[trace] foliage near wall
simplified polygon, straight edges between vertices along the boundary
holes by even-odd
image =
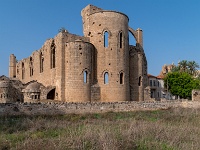
[[[182,72],[176,71],[177,72],[172,72],[168,73],[164,79],[165,85],[165,86],[173,95],[180,96],[180,98],[186,98],[191,99],[192,94],[192,90],[195,89],[200,89],[200,80],[193,77],[193,76],[186,72]]]

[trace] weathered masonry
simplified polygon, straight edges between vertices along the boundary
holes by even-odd
[[[61,30],[54,38],[48,39],[40,49],[32,53],[30,57],[21,60],[17,62],[14,54],[10,54],[10,61],[9,72],[10,80],[20,80],[24,86],[21,90],[23,94],[23,101],[33,101],[45,99],[49,99],[70,102],[78,102],[103,101],[107,102],[122,101],[143,101],[145,96],[144,91],[147,86],[147,63],[143,47],[143,34],[141,29],[133,30],[128,24],[129,20],[128,16],[120,12],[104,10],[88,4],[81,12],[83,23],[83,30],[84,36],[80,36],[72,34],[65,30]],[[136,41],[136,45],[129,45],[129,34],[130,32]]]

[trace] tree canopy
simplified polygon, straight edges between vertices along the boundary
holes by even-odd
[[[195,78],[187,72],[184,72],[176,71],[174,72],[170,72],[165,76],[164,80],[165,86],[173,95],[180,96],[180,98],[187,98],[191,99],[192,91],[194,89],[200,89],[200,80]]]
[[[197,76],[198,74],[197,68],[199,68],[200,66],[195,61],[191,61],[183,60],[179,62],[178,65],[179,66],[175,66],[172,68],[172,72],[184,72],[188,73],[193,76]]]

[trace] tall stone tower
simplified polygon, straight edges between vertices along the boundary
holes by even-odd
[[[9,68],[9,77],[12,78],[16,78],[16,65],[17,61],[16,60],[16,56],[13,54],[10,55]]]
[[[94,74],[93,59],[94,47],[91,43],[82,41],[83,40],[77,40],[75,41],[66,43],[65,50],[66,54],[65,55],[65,79],[66,77],[65,84],[65,97],[68,101],[79,102],[84,102],[91,101],[91,85],[93,82],[93,72]]]
[[[128,24],[129,18],[124,14],[119,12],[103,10],[92,5],[88,5],[87,7],[82,10],[84,36],[90,38],[90,42],[94,45],[97,50],[97,80],[101,89],[101,101],[130,101],[129,78],[129,52],[128,29]]]

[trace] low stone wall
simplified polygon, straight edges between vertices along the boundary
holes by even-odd
[[[127,111],[146,110],[167,109],[173,107],[177,107],[196,108],[200,108],[200,102],[196,101],[178,100],[180,101],[168,101],[162,102],[158,101],[152,102],[100,102],[72,103],[54,103],[50,102],[42,103],[2,103],[0,105],[0,116],[15,115],[56,115],[60,114],[79,113],[96,113],[112,111],[116,112],[121,111]]]
[[[200,90],[196,89],[192,90],[192,100],[195,101],[199,101],[200,99]]]

